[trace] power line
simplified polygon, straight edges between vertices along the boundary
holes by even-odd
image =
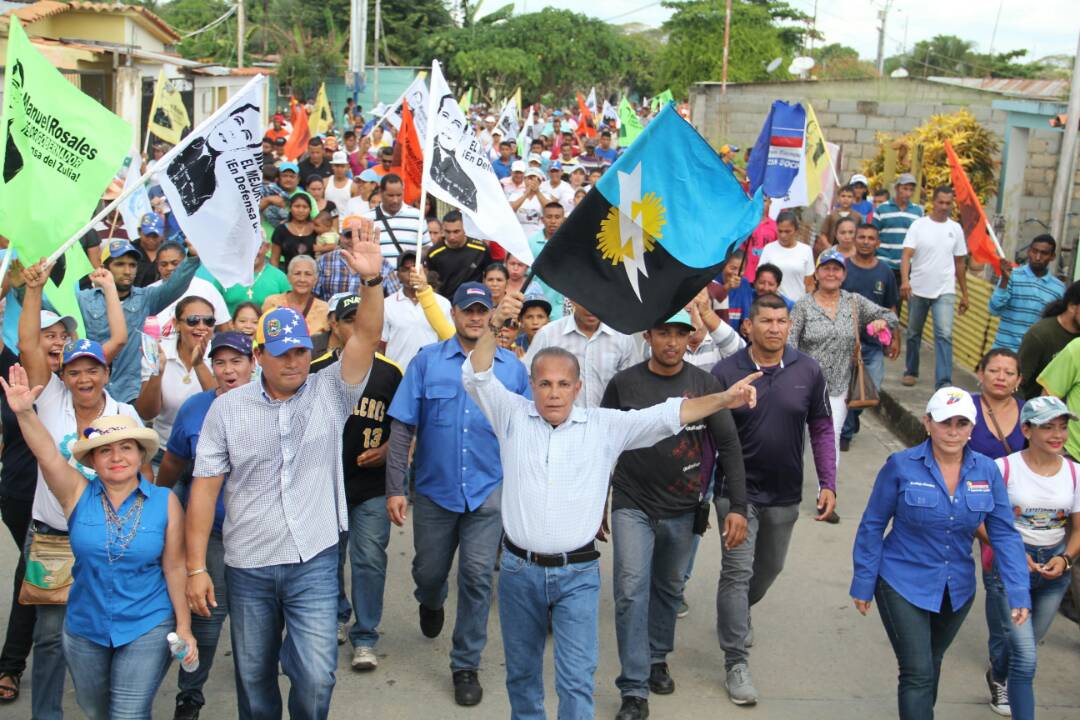
[[[223,22],[237,12],[237,5],[232,5],[226,12],[216,19],[199,29],[181,35],[181,39],[186,39],[210,30]]]
[[[626,11],[608,18],[603,19],[602,22],[607,22],[640,12],[640,11],[648,9],[662,4],[662,0],[658,0],[641,6],[632,10]]]

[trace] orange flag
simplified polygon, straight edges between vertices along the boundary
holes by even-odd
[[[988,223],[984,210],[950,142],[947,139],[944,143],[950,168],[953,187],[962,225],[971,257],[976,262],[990,265],[996,274],[1000,275],[1000,263],[1004,260],[1000,255],[995,243],[989,234]]]
[[[403,179],[404,189],[404,199],[407,204],[413,204],[419,200],[421,193],[421,186],[423,175],[423,156],[422,147],[417,135],[411,110],[407,102],[402,102],[401,123],[396,139],[392,164],[392,171]]]
[[[581,93],[577,93],[577,99],[579,110],[577,134],[592,138],[596,136],[597,132],[592,120],[592,114],[588,108],[587,102]]]
[[[290,102],[292,131],[287,140],[282,155],[288,160],[297,161],[307,150],[310,134],[307,112],[301,103],[297,102],[295,98],[290,98]]]

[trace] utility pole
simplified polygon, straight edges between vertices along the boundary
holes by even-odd
[[[732,9],[732,0],[726,0],[726,8],[724,38],[722,66],[722,80],[721,95],[726,95],[730,38],[730,33]]]
[[[350,0],[350,34],[349,57],[349,70],[354,103],[359,104],[359,96],[364,88],[364,75],[366,55],[367,4],[367,0]]]
[[[237,0],[237,68],[244,68],[244,49],[246,30],[246,19],[245,4],[244,0]]]
[[[1074,169],[1072,165],[1077,139],[1077,125],[1080,120],[1080,36],[1078,36],[1077,52],[1074,62],[1066,120],[1060,145],[1060,151],[1052,198],[1050,232],[1061,245],[1065,245],[1066,209],[1068,196],[1072,191],[1074,180]],[[1074,275],[1076,271],[1077,249],[1073,251]]]
[[[884,7],[879,11],[878,15],[880,22],[878,29],[877,62],[876,63],[880,77],[884,75],[884,48],[885,38],[886,20],[893,0],[886,0]]]
[[[374,85],[373,98],[376,105],[379,103],[379,68],[380,62],[379,45],[381,34],[381,0],[375,0],[374,41]]]

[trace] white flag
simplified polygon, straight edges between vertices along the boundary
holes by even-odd
[[[262,240],[259,206],[262,180],[261,163],[261,111],[264,78],[260,75],[254,78],[206,121],[184,138],[182,146],[163,169],[158,170],[156,177],[182,230],[197,250],[204,265],[224,287],[252,284],[254,259]]]
[[[601,119],[602,121],[608,123],[613,128],[618,128],[620,124],[620,120],[617,109],[611,105],[609,101],[605,98]]]
[[[133,239],[139,237],[139,229],[143,215],[153,211],[145,185],[138,183],[141,173],[141,157],[137,146],[133,146],[132,150],[121,171],[124,178],[123,190],[126,191],[133,186],[138,185],[126,199],[121,202],[119,209],[128,237]]]
[[[516,139],[520,130],[516,105],[512,97],[505,104],[500,114],[496,127],[503,132],[503,140],[512,141]]]
[[[495,241],[525,264],[532,264],[533,258],[527,239],[510,205],[480,141],[466,119],[446,83],[437,60],[432,65],[429,113],[433,114],[433,136],[425,146],[424,161],[424,187],[434,196],[461,209],[465,217],[465,230],[471,236]]]
[[[597,112],[597,102],[596,91],[595,86],[592,87],[588,96],[585,103],[587,107],[591,114],[595,115]]]
[[[414,80],[402,94],[390,107],[386,108],[386,113],[383,119],[394,127],[395,131],[399,131],[402,118],[402,102],[407,102],[412,115],[419,142],[423,146],[426,140],[428,97],[428,91],[423,77],[417,76]]]

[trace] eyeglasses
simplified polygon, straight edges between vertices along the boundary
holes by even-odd
[[[207,327],[215,327],[215,317],[212,315],[192,315],[183,319],[183,322],[189,327],[195,328],[201,323]]]

